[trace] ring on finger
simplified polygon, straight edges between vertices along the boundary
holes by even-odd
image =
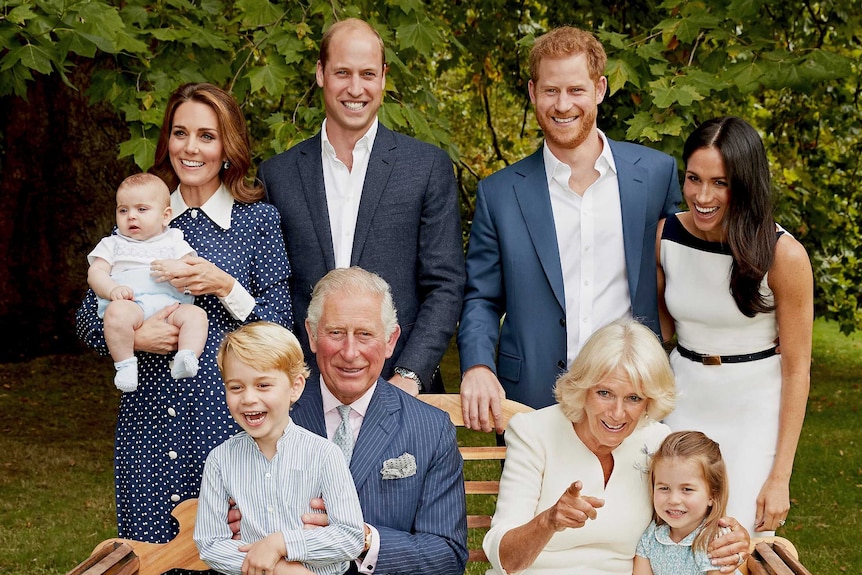
[[[741,565],[744,561],[744,555],[740,552],[737,553],[738,557],[738,560],[737,565]]]
[[[188,287],[189,286],[186,286],[183,291],[183,294],[187,296],[191,295],[191,293]]]
[[[782,527],[785,525],[786,521],[785,519],[782,519],[778,521],[779,526]]]

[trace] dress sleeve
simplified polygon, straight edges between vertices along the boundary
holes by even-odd
[[[280,218],[275,207],[259,202],[260,212],[257,241],[255,249],[255,255],[250,272],[249,286],[243,286],[255,299],[255,305],[245,322],[261,320],[275,322],[289,329],[293,328],[293,316],[289,285],[291,270],[280,225]]]
[[[500,562],[499,552],[503,536],[512,529],[525,524],[534,518],[540,499],[546,465],[542,451],[534,446],[541,441],[538,437],[530,438],[527,423],[521,414],[515,414],[510,421],[505,434],[506,448],[506,458],[500,482],[498,499],[490,527],[483,540],[483,548],[493,568],[499,573],[506,573]]]

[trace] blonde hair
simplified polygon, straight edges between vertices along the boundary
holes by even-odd
[[[726,467],[718,444],[700,431],[680,431],[672,433],[666,437],[657,451],[652,457],[649,470],[651,490],[655,488],[655,467],[660,462],[677,458],[698,464],[703,478],[709,489],[713,502],[703,520],[703,527],[693,541],[692,549],[706,552],[709,542],[719,534],[718,520],[725,515],[729,492]],[[654,518],[658,526],[665,522],[654,511]]]
[[[243,326],[225,335],[220,345],[217,355],[217,365],[224,379],[224,364],[227,354],[234,354],[241,362],[262,370],[276,370],[285,373],[292,382],[300,375],[306,378],[311,374],[305,362],[302,349],[297,339],[291,331],[276,323],[265,321],[257,321]]]
[[[635,389],[636,393],[647,400],[645,413],[655,420],[661,420],[672,411],[675,404],[675,381],[667,356],[656,335],[648,328],[632,319],[622,319],[598,329],[588,340],[567,371],[557,381],[554,387],[555,397],[567,418],[576,423],[583,418],[587,391],[618,369],[626,376]]]
[[[308,307],[307,318],[312,336],[316,339],[316,333],[321,318],[325,300],[334,294],[359,295],[369,295],[379,297],[381,301],[381,319],[384,329],[384,336],[388,340],[398,325],[397,313],[393,300],[389,284],[377,274],[367,271],[360,267],[355,266],[348,268],[336,268],[328,272],[314,287],[311,300]]]
[[[156,175],[148,173],[136,173],[125,178],[120,184],[117,189],[117,193],[124,189],[152,186],[158,188],[163,198],[165,207],[170,206],[170,191],[164,181]]]
[[[539,66],[544,58],[559,59],[582,54],[586,56],[590,78],[596,84],[603,75],[607,61],[607,55],[601,43],[590,33],[575,27],[565,26],[555,29],[537,38],[530,52],[529,59],[529,68],[531,79],[534,83],[538,82]]]

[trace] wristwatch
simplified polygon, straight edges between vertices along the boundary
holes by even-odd
[[[422,385],[421,381],[419,377],[414,371],[401,367],[395,367],[393,372],[402,377],[407,379],[411,379],[415,381],[418,387],[418,391],[422,392]]]

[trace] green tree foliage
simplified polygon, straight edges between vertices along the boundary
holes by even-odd
[[[477,180],[533,151],[541,140],[527,96],[527,54],[534,38],[554,25],[571,24],[593,30],[607,47],[610,94],[601,107],[600,125],[611,138],[644,142],[679,157],[684,138],[701,120],[731,113],[745,118],[760,129],[770,151],[778,200],[778,220],[807,246],[815,271],[818,314],[840,321],[845,333],[862,327],[862,308],[857,287],[862,281],[862,268],[858,256],[861,193],[856,183],[862,149],[859,72],[861,19],[856,0],[777,2],[766,0],[628,0],[610,3],[593,0],[294,0],[125,0],[0,0],[0,96],[26,96],[28,85],[51,73],[67,79],[70,68],[85,59],[96,63],[87,92],[93,102],[109,102],[129,126],[131,136],[119,149],[142,169],[149,167],[167,95],[181,82],[209,81],[230,89],[244,107],[259,161],[317,132],[323,113],[313,77],[322,30],[333,21],[356,15],[371,22],[382,34],[388,50],[387,96],[380,118],[386,124],[447,149],[458,171],[465,222],[468,227]]]

